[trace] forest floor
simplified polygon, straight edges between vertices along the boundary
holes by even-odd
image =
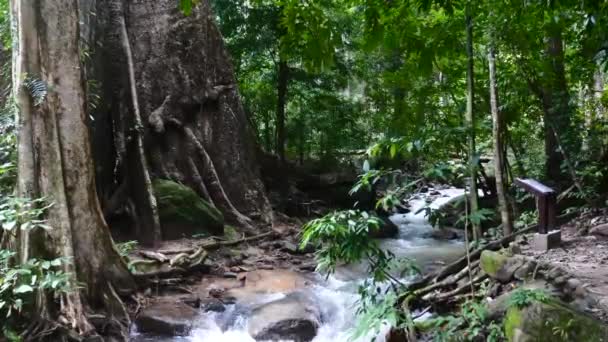
[[[560,248],[552,249],[546,252],[534,251],[527,242],[533,239],[531,235],[524,237],[519,244],[522,249],[522,253],[541,261],[551,263],[558,266],[583,282],[585,287],[598,302],[592,313],[608,323],[608,237],[603,234],[603,229],[597,230],[593,235],[593,227],[607,227],[608,215],[590,217],[579,217],[561,226],[562,242]],[[592,234],[586,235],[591,226]]]

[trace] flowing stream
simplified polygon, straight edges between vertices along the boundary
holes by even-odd
[[[427,202],[428,194],[422,194],[409,202],[411,211],[406,214],[397,214],[390,218],[400,229],[397,238],[381,240],[381,246],[391,251],[398,257],[410,257],[423,269],[438,267],[459,257],[464,253],[464,245],[462,241],[454,240],[450,241],[440,240],[431,237],[432,228],[425,216],[424,212],[416,213],[427,205],[435,209],[455,198],[463,195],[463,189],[447,189],[437,190],[431,202]],[[351,265],[337,269],[335,274],[327,278],[317,274],[313,285],[301,291],[320,307],[322,323],[313,342],[347,342],[356,323],[355,304],[359,296],[357,292],[358,285],[367,278],[366,265]],[[167,339],[153,339],[153,341],[230,342],[256,342],[248,333],[249,313],[237,304],[228,306],[225,312],[202,314],[190,336]],[[254,303],[247,303],[246,306],[254,306],[278,300],[286,296],[281,293],[257,296]],[[387,329],[376,334],[360,338],[357,342],[369,342],[374,336],[378,342],[385,341]]]

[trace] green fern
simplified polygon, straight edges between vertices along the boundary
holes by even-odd
[[[34,102],[34,105],[37,106],[41,105],[45,101],[47,94],[47,84],[38,78],[31,76],[27,76],[24,83],[25,88],[29,91],[30,95]]]

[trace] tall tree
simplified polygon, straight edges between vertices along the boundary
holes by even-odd
[[[545,151],[546,159],[545,170],[547,178],[557,184],[564,179],[561,167],[563,160],[563,156],[559,149],[567,146],[559,146],[555,135],[568,133],[572,115],[570,103],[570,97],[565,73],[564,48],[562,34],[562,29],[559,23],[549,25],[547,31],[545,57],[545,64],[543,68],[545,73],[540,86],[537,92],[542,102],[544,116],[543,117],[545,133]]]
[[[470,209],[472,214],[476,213],[479,207],[478,202],[477,177],[477,169],[478,165],[475,138],[474,97],[474,66],[473,43],[473,23],[471,11],[471,4],[467,2],[465,10],[466,38],[467,70],[467,100],[465,121],[467,125],[468,137],[469,171]],[[475,220],[472,224],[473,230],[473,235],[475,240],[480,239],[482,234],[479,224]]]
[[[13,243],[21,262],[33,257],[69,258],[72,262],[64,264],[64,271],[71,276],[71,283],[77,290],[62,294],[59,302],[46,298],[44,293],[40,293],[36,313],[41,322],[59,319],[83,335],[94,333],[94,328],[87,316],[89,310],[105,312],[105,320],[110,328],[117,322],[122,323],[118,331],[124,331],[129,319],[117,294],[134,289],[134,282],[124,262],[115,249],[98,203],[88,127],[84,83],[79,51],[79,2],[71,0],[39,1],[26,1],[12,0],[11,7],[17,48],[14,52],[13,74],[15,95],[19,115],[18,128],[18,195],[25,198],[45,198],[54,204],[48,210],[47,219],[53,229],[41,231],[18,231]]]
[[[513,230],[513,225],[507,199],[506,179],[505,170],[505,153],[504,144],[505,130],[504,123],[498,103],[499,103],[497,80],[496,79],[496,60],[494,43],[491,41],[488,55],[489,67],[490,91],[490,101],[493,125],[492,134],[493,132],[494,160],[494,165],[496,184],[496,189],[499,203],[501,219],[503,227],[503,232],[505,236],[510,235]]]
[[[276,145],[277,153],[281,162],[285,163],[286,159],[285,154],[286,131],[285,124],[288,85],[289,81],[289,66],[287,62],[281,58],[278,64],[277,100],[276,119],[276,138],[277,140]]]

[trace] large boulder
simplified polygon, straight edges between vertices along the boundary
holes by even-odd
[[[175,336],[186,335],[190,332],[197,317],[198,313],[195,309],[181,302],[159,302],[145,308],[138,316],[135,322],[138,332],[146,334],[162,335],[167,336]]]
[[[308,299],[304,294],[297,292],[293,292],[282,299],[265,304],[253,310],[249,321],[248,328],[249,334],[259,341],[268,341],[287,340],[295,342],[307,342],[313,340],[316,335],[321,322],[321,314],[319,309],[312,300]]]
[[[558,342],[583,341],[608,341],[608,327],[602,322],[591,316],[585,313],[579,311],[556,299],[552,298],[545,302],[536,302],[524,308],[513,306],[508,309],[504,322],[505,333],[509,342],[547,341]]]
[[[170,180],[157,179],[153,181],[153,187],[158,203],[159,214],[162,226],[163,239],[173,239],[185,237],[190,237],[195,234],[210,235],[223,235],[224,231],[224,219],[222,213],[216,208],[208,202],[203,199],[194,191],[188,187]]]

